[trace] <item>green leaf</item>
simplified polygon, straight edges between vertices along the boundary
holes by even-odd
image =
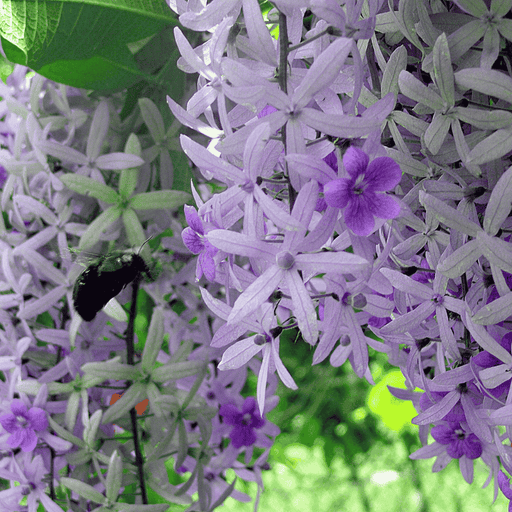
[[[512,167],[509,167],[501,177],[493,189],[486,208],[483,225],[484,230],[490,235],[495,236],[503,223],[509,216],[512,205]]]
[[[124,416],[142,400],[146,398],[145,390],[146,386],[139,382],[138,383],[132,384],[114,404],[109,407],[103,416],[102,421],[103,424],[108,424]]]
[[[134,210],[128,207],[122,214],[123,223],[131,246],[134,247],[142,247],[146,239],[144,230],[138,217]],[[151,255],[148,247],[145,246],[141,249],[143,257],[149,259]]]
[[[492,69],[468,68],[456,72],[454,75],[456,84],[465,89],[471,89],[503,100],[512,103],[512,79],[503,73]]]
[[[473,20],[459,29],[448,37],[448,42],[453,63],[466,54],[467,51],[480,39],[484,36],[486,29],[485,25],[479,20]]]
[[[64,428],[50,416],[49,415],[48,420],[50,425],[57,435],[63,439],[70,442],[79,447],[84,447],[85,444],[83,440],[75,436]]]
[[[424,140],[427,147],[433,155],[436,155],[439,151],[449,131],[451,121],[449,117],[437,111],[436,111],[424,135]]]
[[[183,151],[170,151],[170,153],[174,171],[173,182],[173,190],[183,191],[188,193],[191,189],[191,183],[194,179],[194,175],[187,156]]]
[[[442,32],[433,25],[431,18],[427,10],[425,2],[416,2],[416,8],[419,19],[419,21],[416,27],[419,35],[427,44],[429,47],[433,47],[437,38],[440,34]]]
[[[471,163],[479,165],[500,158],[512,149],[512,127],[508,127],[510,128],[498,130],[477,144],[470,152],[467,156],[467,161]]]
[[[157,368],[152,373],[152,380],[159,383],[191,376],[199,373],[204,366],[204,361],[183,361],[185,362],[169,363]]]
[[[442,99],[435,91],[427,87],[406,70],[400,71],[398,83],[401,91],[405,96],[430,107],[435,110],[442,110],[444,106]]]
[[[445,32],[448,36],[455,32],[460,28],[470,22],[475,20],[472,16],[465,14],[461,13],[447,12],[439,12],[441,13],[436,13],[429,16],[435,28],[441,32]]]
[[[448,165],[462,160],[459,154],[453,137],[449,134],[446,138],[438,154],[434,157],[432,157],[436,164],[441,165]],[[480,130],[476,130],[464,137],[470,149],[472,148],[486,137],[486,133]]]
[[[400,27],[397,21],[396,16],[393,12],[389,11],[388,12],[380,13],[376,15],[376,24],[375,31],[383,33],[395,33],[400,31]]]
[[[393,11],[393,1],[388,0],[388,4],[390,12],[395,15],[397,24],[398,24],[400,32],[420,50],[423,56],[424,52],[424,48],[416,33],[415,26],[418,21],[415,4],[415,0],[399,0],[398,11]]]
[[[402,171],[413,176],[424,178],[427,178],[429,175],[429,169],[427,165],[423,162],[418,161],[418,160],[399,151],[394,149],[387,149],[387,155],[395,160],[396,163],[398,163]]]
[[[507,39],[508,41],[512,41],[512,20],[508,19],[501,19],[497,22],[496,26],[501,35]]]
[[[494,130],[506,127],[512,125],[512,113],[504,110],[490,110],[471,108],[455,107],[452,111],[458,119],[475,127],[484,130]]]
[[[161,143],[165,136],[165,126],[161,115],[157,107],[149,98],[140,98],[138,102],[142,117],[148,129],[155,144]]]
[[[381,93],[382,97],[391,92],[397,95],[399,91],[398,84],[398,77],[401,71],[406,69],[407,61],[407,49],[402,45],[395,49],[391,55],[383,73],[381,88]]]
[[[59,59],[37,69],[38,73],[51,80],[78,88],[106,91],[123,89],[130,86],[143,79],[151,80],[152,79],[137,69],[133,56],[124,44],[100,50],[98,54],[88,59],[79,60]]]
[[[470,150],[469,146],[465,138],[464,134],[460,125],[459,119],[452,119],[451,124],[452,131],[455,144],[456,148],[461,160],[469,171],[476,177],[481,177],[481,171],[478,165],[471,163],[467,161],[467,155],[469,154]]]
[[[120,171],[119,192],[120,195],[125,198],[129,198],[133,193],[137,184],[139,170],[135,167],[133,168],[124,169]],[[141,157],[141,147],[139,139],[135,134],[131,133],[129,136],[125,145],[125,153],[132,154]]]
[[[425,193],[422,189],[419,192],[419,201],[424,207],[433,212],[434,216],[438,221],[455,230],[468,235],[475,238],[482,230],[477,224],[466,218],[456,210],[439,199],[430,194]]]
[[[495,26],[490,26],[485,33],[483,43],[480,64],[481,69],[490,69],[493,65],[498,57],[500,50],[501,40],[500,35],[498,31]]]
[[[484,16],[488,11],[486,4],[481,0],[457,0],[457,4],[464,10],[475,17],[479,18]]]
[[[433,61],[435,81],[441,95],[447,106],[454,106],[455,99],[454,96],[454,79],[450,53],[446,35],[443,32],[437,39],[433,49]]]
[[[119,357],[108,361],[86,363],[82,367],[84,374],[94,377],[102,378],[106,380],[110,379],[121,380],[136,380],[140,375],[140,371],[136,368],[126,364],[121,363],[118,361]]]
[[[90,417],[88,423],[84,426],[84,430],[83,437],[87,444],[92,447],[97,434],[98,429],[101,421],[102,414],[102,410],[96,410]]]
[[[494,14],[497,17],[502,17],[506,15],[512,8],[512,0],[491,0],[490,12]]]
[[[183,205],[192,199],[192,196],[186,192],[180,191],[163,190],[161,191],[156,191],[138,194],[133,197],[130,202],[130,207],[136,210],[145,210],[162,209],[164,210],[175,209]]]
[[[5,84],[7,79],[10,75],[11,75],[14,69],[14,64],[12,63],[2,55],[0,53],[0,78]]]
[[[307,446],[313,446],[321,431],[321,425],[319,419],[314,416],[310,416],[305,422],[301,429],[299,436],[299,442]]]
[[[63,485],[69,489],[75,492],[81,496],[96,503],[101,504],[106,503],[106,498],[98,491],[91,486],[79,480],[67,477],[61,477],[59,481]]]
[[[98,242],[103,232],[111,226],[115,221],[121,217],[122,210],[117,207],[110,207],[99,215],[89,226],[82,236],[78,247],[80,250],[90,248],[97,242]]]
[[[480,39],[484,36],[486,29],[480,20],[472,20],[448,36],[447,40],[452,62],[457,62],[461,57],[465,55],[468,50]],[[426,72],[431,72],[433,69],[433,51],[423,60],[422,69]]]
[[[189,446],[186,429],[183,420],[180,419],[178,422],[178,453],[176,458],[175,467],[176,470],[182,465],[186,457],[187,453],[187,447]],[[194,470],[195,471],[197,470],[197,466]]]
[[[119,491],[121,487],[122,481],[123,467],[121,459],[116,449],[112,454],[109,461],[107,473],[106,484],[106,495],[108,500],[112,502],[116,502],[118,498]]]
[[[176,18],[164,0],[69,0],[46,2],[36,2],[32,0],[3,2],[0,23],[0,34],[2,38],[2,45],[8,59],[14,62],[25,65],[55,81],[79,87],[102,89],[115,89],[124,87],[140,79],[142,75],[126,45],[130,42],[138,41],[161,31],[164,27],[176,24]]]
[[[60,177],[61,181],[70,189],[80,194],[90,196],[102,201],[112,204],[116,203],[119,198],[118,193],[113,189],[102,183],[82,175],[69,173]]]
[[[390,116],[396,123],[405,128],[413,134],[419,137],[424,134],[428,127],[428,123],[403,111],[394,111]]]
[[[69,431],[73,431],[74,429],[77,417],[78,409],[80,401],[80,395],[78,392],[74,392],[67,398],[65,417],[65,425]]]
[[[152,316],[148,334],[142,356],[141,367],[142,371],[150,371],[154,365],[162,344],[164,333],[164,319],[162,310],[159,308],[155,308]]]

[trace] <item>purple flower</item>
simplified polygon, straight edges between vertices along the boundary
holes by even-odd
[[[24,452],[29,452],[34,450],[37,444],[37,436],[34,431],[45,431],[48,427],[48,421],[44,410],[37,407],[28,408],[21,399],[14,399],[11,403],[11,408],[12,414],[8,414],[0,417],[0,423],[4,429],[12,435],[8,438],[7,442],[11,448],[21,447]]]
[[[184,210],[186,219],[190,227],[185,228],[182,232],[182,238],[185,245],[193,254],[199,255],[196,271],[196,279],[199,280],[203,274],[212,283],[215,278],[215,264],[213,258],[219,250],[213,246],[204,238],[205,232],[202,221],[194,207],[185,205]]]
[[[482,445],[478,438],[475,434],[465,432],[461,427],[460,423],[456,422],[451,422],[447,425],[438,425],[433,427],[431,431],[432,436],[439,444],[447,445],[447,452],[450,457],[458,459],[464,455],[470,459],[477,459],[482,453]]]
[[[401,170],[398,164],[389,157],[378,157],[369,164],[369,156],[359,148],[351,146],[345,153],[343,157],[343,164],[350,178],[339,178],[324,185],[324,194],[326,203],[330,206],[340,208],[346,208],[344,213],[346,226],[359,236],[368,236],[374,230],[374,216],[379,218],[388,219],[396,218],[400,212],[400,206],[396,199],[384,193],[379,193],[393,189],[401,181]]]
[[[3,186],[6,181],[8,177],[8,174],[5,168],[1,165],[0,166],[0,187],[4,187]]]
[[[234,426],[229,436],[234,447],[238,449],[243,446],[251,446],[256,442],[257,436],[253,429],[258,429],[264,426],[265,422],[261,417],[257,410],[257,406],[255,398],[251,396],[246,398],[244,402],[241,413],[236,406],[232,404],[225,404],[220,407],[219,414],[223,417],[226,424]]]

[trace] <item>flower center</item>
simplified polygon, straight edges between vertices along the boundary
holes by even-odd
[[[17,422],[20,427],[24,428],[27,426],[27,422],[28,423],[26,418],[22,416],[17,416]]]
[[[444,298],[442,295],[435,293],[432,299],[432,301],[437,304],[442,304],[444,300]]]
[[[466,437],[466,433],[461,429],[456,429],[454,432],[454,433],[459,440],[464,440]]]
[[[248,425],[251,421],[252,419],[252,415],[250,413],[246,413],[243,415],[242,422],[244,425]]]
[[[252,193],[254,189],[254,183],[252,180],[248,179],[241,185],[240,184],[241,189],[247,193]]]
[[[345,347],[349,345],[351,341],[349,335],[345,334],[343,334],[340,339],[340,344]]]
[[[290,269],[293,266],[294,262],[294,257],[290,252],[286,251],[280,251],[276,256],[276,262],[279,268],[286,270]]]
[[[355,195],[362,195],[366,187],[366,185],[364,182],[365,178],[365,174],[360,174],[356,179],[354,183],[353,190],[353,191]]]
[[[261,346],[265,344],[267,340],[266,340],[265,336],[261,334],[256,334],[258,335],[254,336],[254,343],[259,346]]]

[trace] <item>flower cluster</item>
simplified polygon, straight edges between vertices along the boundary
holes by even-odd
[[[153,100],[141,98],[131,118],[120,117],[127,95],[115,94],[101,98],[55,84],[18,66],[0,88],[0,176],[2,180],[0,231],[0,392],[0,452],[11,454],[0,462],[0,477],[14,483],[0,495],[8,510],[45,508],[54,511],[99,507],[120,510],[126,487],[139,486],[138,510],[166,510],[169,503],[190,504],[192,510],[213,510],[230,495],[243,502],[251,499],[227,481],[226,470],[259,484],[278,428],[265,417],[277,404],[278,379],[291,390],[299,387],[279,355],[284,331],[292,330],[313,349],[313,364],[339,366],[348,361],[356,375],[372,383],[369,348],[384,353],[404,374],[408,389],[391,392],[414,403],[423,446],[412,458],[436,457],[435,471],[456,458],[466,482],[473,481],[473,460],[482,459],[507,499],[512,495],[505,472],[511,473],[512,267],[511,77],[492,68],[505,39],[512,40],[507,14],[512,2],[454,2],[449,11],[442,2],[420,2],[410,21],[382,1],[274,0],[272,9],[262,11],[257,0],[169,1],[182,26],[205,36],[195,49],[180,28],[173,29],[183,72],[200,74],[186,106],[168,96],[169,111],[190,131],[176,139]],[[69,246],[104,253],[115,248],[138,248],[153,282],[118,283],[119,269],[90,265],[98,290],[89,300],[105,304],[102,280],[121,293],[89,322],[82,322],[73,303],[72,288],[81,269],[70,261]],[[174,174],[169,148],[179,145],[198,171],[190,192],[171,189]],[[257,375],[256,397],[241,396],[249,370]],[[169,501],[160,507],[149,504],[146,485]],[[141,286],[147,303],[135,322],[137,291]],[[169,484],[168,459],[172,457],[176,486]],[[145,400],[149,414],[137,415],[135,407]],[[128,432],[131,438],[124,447],[115,437]],[[483,36],[483,52],[471,49]],[[71,492],[56,494],[57,483]]]

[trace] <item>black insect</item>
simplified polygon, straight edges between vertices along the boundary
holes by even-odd
[[[145,273],[149,278],[151,274],[145,260],[137,253],[121,253],[117,252],[100,257],[87,267],[77,279],[73,289],[73,305],[78,314],[86,321],[92,321],[96,315],[111,299],[117,295],[130,283]]]

